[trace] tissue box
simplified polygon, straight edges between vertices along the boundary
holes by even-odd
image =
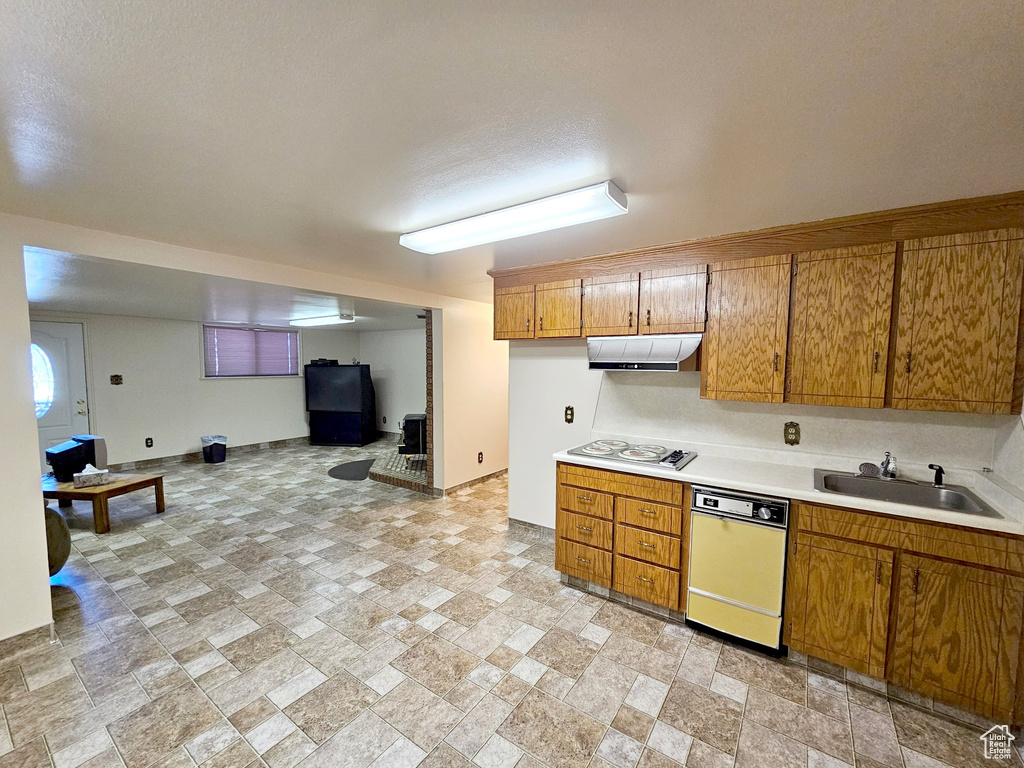
[[[105,469],[101,470],[95,470],[91,472],[82,472],[73,474],[73,483],[75,488],[81,488],[102,485],[109,482],[109,471]]]

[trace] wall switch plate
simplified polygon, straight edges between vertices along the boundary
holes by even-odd
[[[484,456],[483,452],[479,452],[478,455],[478,463],[479,463],[483,464]]]
[[[152,437],[148,437],[146,438],[145,439],[145,447],[150,448],[152,448],[154,444],[153,442],[153,438]]]
[[[119,374],[115,374],[110,376],[110,381],[111,385],[123,385],[123,376]]]
[[[786,422],[784,426],[784,437],[786,445],[796,445],[800,443],[800,427],[798,423],[794,422]]]
[[[566,424],[572,424],[574,420],[574,406],[566,406],[564,410],[564,419]]]

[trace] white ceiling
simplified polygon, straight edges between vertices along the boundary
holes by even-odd
[[[352,2],[256,0],[0,0],[0,210],[471,298],[489,297],[486,269],[563,259],[672,241],[939,200],[1017,190],[1024,185],[1024,4],[1018,0],[776,0],[561,0],[457,0]],[[431,258],[399,247],[400,233],[611,178],[630,196],[628,216]]]
[[[421,329],[424,325],[422,308],[214,276],[191,272],[123,262],[27,247],[24,257],[28,297],[31,310],[42,311],[118,315],[204,322],[237,323],[253,325],[287,326],[290,319],[341,314],[355,315],[354,322],[330,327],[334,330],[358,332],[367,331]]]

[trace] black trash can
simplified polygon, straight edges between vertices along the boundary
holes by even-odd
[[[226,457],[227,438],[222,435],[209,435],[201,438],[204,461],[207,463],[220,463],[225,461]]]

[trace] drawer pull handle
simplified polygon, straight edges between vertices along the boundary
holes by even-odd
[[[647,583],[654,584],[654,580],[652,579],[645,578],[641,576],[637,576],[637,579],[643,582]]]
[[[652,544],[646,542],[640,541],[637,543],[641,546],[651,548],[649,549],[656,550],[656,545]]]
[[[638,508],[638,512],[648,515],[658,515],[657,511],[645,509],[646,508]]]
[[[591,560],[577,556],[576,560],[587,564],[591,563]]]
[[[579,494],[578,495],[578,500],[586,502],[591,502],[593,501],[593,497],[587,495]]]
[[[581,525],[576,526],[580,531],[591,532],[592,532],[594,528]]]

